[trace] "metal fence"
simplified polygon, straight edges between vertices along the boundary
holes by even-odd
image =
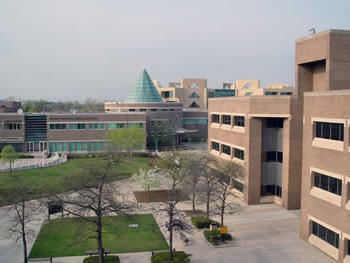
[[[17,171],[21,170],[30,169],[41,168],[48,167],[63,163],[67,161],[67,155],[64,154],[60,155],[58,153],[54,153],[48,158],[44,157],[38,158],[31,158],[19,159],[15,161],[11,164],[12,167],[12,171]],[[0,164],[0,172],[10,171],[10,164],[9,162],[1,161]]]

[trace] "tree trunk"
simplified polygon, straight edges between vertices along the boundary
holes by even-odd
[[[209,218],[210,203],[210,192],[207,192],[206,208],[206,217]]]
[[[98,249],[99,263],[104,263],[104,251],[103,247],[102,232],[102,218],[100,215],[98,216],[97,217],[96,225],[97,229],[97,235]]]
[[[221,226],[224,226],[224,210],[226,209],[222,208],[221,209]]]
[[[12,173],[12,161],[9,162],[10,166],[9,169],[10,167],[10,173]]]
[[[192,213],[195,214],[196,210],[196,187],[195,184],[193,188],[192,199]]]
[[[173,257],[173,224],[172,226],[173,222],[173,207],[171,203],[170,207],[169,216],[169,255],[171,260]]]
[[[21,226],[23,249],[24,263],[28,263],[28,259],[27,244],[26,238],[25,225],[24,219],[25,217],[25,201],[22,201],[22,215]]]

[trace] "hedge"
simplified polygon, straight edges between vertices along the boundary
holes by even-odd
[[[106,263],[120,263],[120,260],[118,256],[107,256],[106,255],[104,263],[105,262]],[[85,258],[83,262],[84,263],[99,263],[99,259],[98,256],[91,256],[86,258]]]
[[[192,224],[197,228],[199,229],[208,228],[210,227],[210,224],[218,224],[219,226],[219,223],[209,218],[202,216],[198,216],[196,217],[192,217],[191,220]]]
[[[188,263],[190,262],[189,255],[187,254],[183,251],[176,251],[172,260],[170,260],[169,253],[170,252],[159,252],[155,254],[151,257],[151,263]]]

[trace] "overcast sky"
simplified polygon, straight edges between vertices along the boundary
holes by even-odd
[[[283,82],[294,85],[294,39],[307,35],[309,28],[315,27],[318,32],[329,28],[350,29],[350,0],[344,0],[230,0],[123,0],[0,0],[0,98],[11,96],[23,99],[84,100],[89,97],[105,100],[122,99],[132,88],[143,67],[147,69],[153,79],[157,79],[163,84],[186,77],[207,78],[210,88],[220,88],[222,81],[230,82],[239,79],[261,79],[264,84],[275,82]]]

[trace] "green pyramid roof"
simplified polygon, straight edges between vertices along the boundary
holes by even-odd
[[[163,101],[160,95],[146,70],[147,69],[144,69],[134,88],[131,93],[125,98],[124,102],[131,103],[156,103],[163,102]]]

